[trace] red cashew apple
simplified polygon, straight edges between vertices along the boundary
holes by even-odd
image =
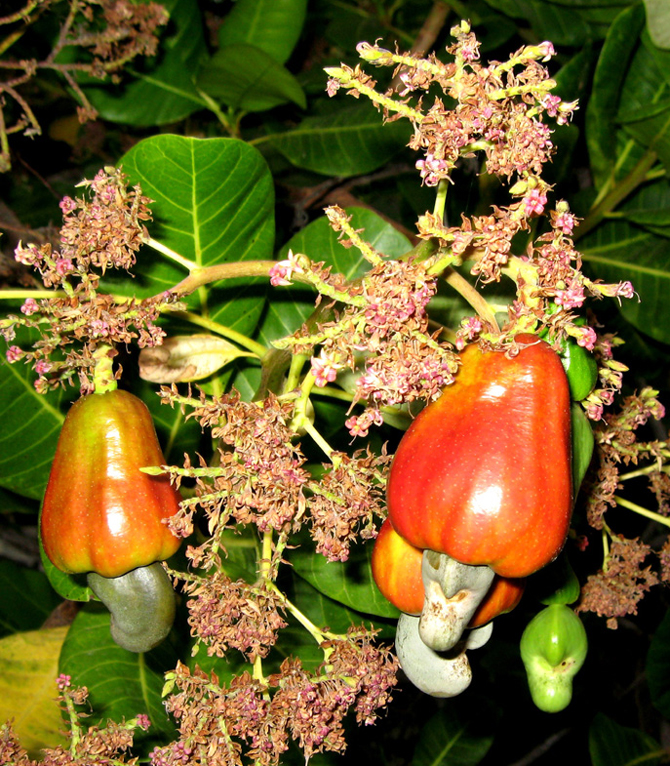
[[[444,553],[465,565],[489,565],[498,576],[523,579],[556,558],[566,539],[572,509],[570,391],[561,360],[549,345],[532,334],[522,334],[515,338],[518,353],[482,349],[474,343],[461,352],[461,365],[455,383],[445,388],[441,396],[419,414],[401,440],[392,463],[387,490],[389,517],[395,531],[414,547]]]
[[[158,442],[149,410],[140,399],[121,389],[99,394],[91,394],[80,399],[69,410],[60,434],[41,513],[41,536],[45,553],[57,568],[68,573],[94,572],[106,578],[116,578],[134,569],[167,559],[177,551],[181,542],[162,521],[178,511],[180,496],[165,475],[154,476],[143,472],[139,468],[162,465],[165,461]]]

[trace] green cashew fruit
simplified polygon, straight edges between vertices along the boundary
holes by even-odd
[[[176,608],[176,597],[169,578],[159,561],[150,565],[137,568],[119,577],[107,578],[92,572],[87,575],[88,585],[109,610],[111,614],[111,634],[114,641],[124,649],[136,653],[145,652],[153,648],[163,641],[170,631],[174,620]]]
[[[580,404],[574,403],[571,406],[572,459],[573,495],[575,499],[591,462],[595,444],[595,440],[591,424]]]
[[[586,656],[588,645],[586,632],[581,621],[571,609],[563,604],[552,604],[536,615],[526,628],[522,636],[520,645],[521,655],[526,670],[531,696],[536,706],[544,712],[560,712],[571,702],[573,678],[582,666]]]
[[[596,360],[591,353],[581,346],[572,338],[568,338],[565,343],[565,348],[561,354],[561,358],[566,374],[572,399],[577,402],[585,399],[592,391],[598,381],[598,369]]]

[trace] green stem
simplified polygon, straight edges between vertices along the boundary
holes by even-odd
[[[191,270],[188,276],[174,287],[171,292],[181,297],[185,297],[204,285],[220,280],[244,277],[269,277],[271,268],[275,265],[276,261],[267,260],[263,261],[247,261],[219,264],[207,267],[196,267]],[[302,281],[297,273],[293,278],[297,281]]]
[[[278,595],[283,605],[310,634],[319,645],[325,640],[342,638],[338,635],[327,631],[323,631],[304,615],[298,607],[294,605],[278,587],[273,583],[269,583],[268,587]]]
[[[190,272],[198,268],[198,264],[197,263],[188,259],[152,238],[145,238],[144,242],[155,250],[166,256],[166,257],[183,267]]]
[[[73,758],[77,758],[77,748],[81,738],[81,729],[79,725],[79,718],[72,699],[68,693],[64,690],[63,697],[67,711],[70,724],[70,754]]]
[[[65,292],[57,290],[37,289],[31,290],[33,289],[8,289],[6,290],[0,290],[0,300],[14,300],[31,298],[38,299],[44,298],[65,297]]]
[[[444,218],[444,213],[445,211],[447,194],[449,185],[446,179],[439,180],[433,213],[441,222]]]
[[[608,192],[602,193],[596,200],[591,210],[575,231],[573,238],[575,242],[597,226],[607,214],[615,208],[640,185],[647,181],[649,172],[657,159],[657,154],[649,148],[625,178]]]
[[[658,514],[618,496],[614,496],[614,500],[621,506],[630,510],[642,516],[650,519],[662,525],[670,527],[670,518]]]
[[[306,355],[302,354],[296,354],[292,356],[291,362],[284,389],[288,392],[292,391],[298,387],[302,369],[305,363],[310,358]]]
[[[117,382],[115,377],[113,368],[114,350],[111,345],[103,344],[94,351],[93,356],[96,360],[93,376],[94,389],[96,394],[103,394],[117,389]]]

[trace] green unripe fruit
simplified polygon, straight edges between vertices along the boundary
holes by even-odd
[[[595,440],[591,424],[580,404],[574,402],[571,406],[572,459],[573,491],[573,496],[576,500],[577,494],[591,462],[595,444]]]
[[[598,377],[598,369],[596,361],[592,354],[580,345],[572,338],[568,338],[565,343],[565,349],[561,355],[561,359],[568,379],[571,396],[574,401],[581,401],[589,395],[597,383]]]
[[[111,612],[111,632],[113,640],[121,647],[135,653],[146,652],[161,643],[168,634],[174,621],[176,606],[175,594],[168,575],[158,561],[148,566],[135,569],[119,577],[106,578],[94,573],[88,573],[88,585]]]
[[[561,604],[552,604],[539,613],[528,625],[523,633],[520,646],[522,659],[526,670],[531,696],[537,707],[545,712],[559,712],[569,705],[572,694],[572,680],[583,664],[586,656],[588,645],[586,632],[581,621],[569,607]]]

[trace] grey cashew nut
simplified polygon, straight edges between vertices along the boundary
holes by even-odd
[[[111,612],[111,622],[110,629],[113,640],[121,647],[136,653],[148,651],[163,641],[170,631],[175,618],[176,602],[174,590],[167,574],[158,561],[148,566],[138,568],[116,578],[106,578],[96,573],[89,573],[87,577],[89,587]]]
[[[419,633],[419,617],[402,613],[398,621],[396,636],[396,652],[402,668],[410,681],[423,692],[432,696],[445,698],[459,695],[470,685],[472,674],[465,650],[477,648],[485,643],[492,633],[492,623],[470,631],[466,639],[450,652],[443,654],[439,654],[425,644]]]
[[[489,566],[476,566],[461,564],[445,554],[425,549],[422,561],[422,574],[425,595],[419,628],[420,639],[433,651],[448,651],[458,643],[480,604],[488,592],[495,575]]]

